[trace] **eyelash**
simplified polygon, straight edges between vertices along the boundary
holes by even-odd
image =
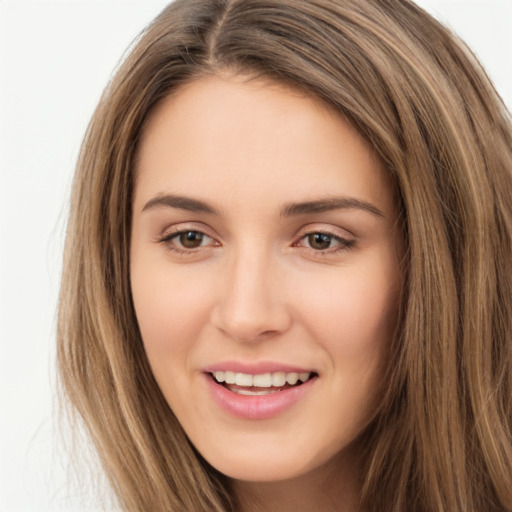
[[[328,231],[319,230],[315,230],[307,233],[301,236],[298,241],[293,244],[295,247],[299,247],[299,243],[304,240],[312,236],[317,235],[321,235],[330,238],[334,242],[338,244],[334,247],[329,247],[325,249],[314,249],[311,247],[304,247],[316,255],[329,255],[334,254],[351,249],[356,244],[355,240],[346,239]]]
[[[304,234],[293,244],[293,247],[301,247],[317,256],[320,255],[330,255],[349,250],[355,246],[356,240],[346,239],[328,231],[319,230],[315,230]],[[213,240],[214,239],[202,231],[194,229],[186,229],[164,234],[157,242],[164,244],[168,250],[184,256],[197,254],[197,250],[211,245],[204,246],[202,245],[194,248],[183,248],[178,246],[173,240],[183,235],[194,233]],[[334,247],[329,247],[325,249],[315,249],[311,247],[301,245],[300,243],[305,240],[314,235],[322,235],[331,239],[330,241],[338,244]],[[213,246],[221,246],[217,241]]]
[[[205,233],[199,230],[195,229],[184,229],[177,231],[173,232],[163,235],[158,241],[164,245],[165,245],[167,249],[180,255],[193,255],[197,253],[197,249],[205,246],[200,246],[196,248],[182,248],[177,245],[172,241],[182,235],[190,234],[191,233],[198,234],[209,239],[214,240],[214,239]],[[218,242],[214,245],[220,245]]]

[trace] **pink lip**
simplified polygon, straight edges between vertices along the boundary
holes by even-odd
[[[256,420],[268,419],[280,415],[292,407],[307,396],[317,381],[317,377],[312,378],[303,384],[270,394],[254,396],[241,395],[231,391],[217,382],[209,373],[205,373],[204,377],[210,393],[213,399],[219,406],[222,409],[229,414],[243,419]],[[257,373],[262,373],[259,369]],[[254,373],[245,371],[244,373]]]

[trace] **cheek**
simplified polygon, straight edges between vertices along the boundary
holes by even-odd
[[[381,366],[395,332],[398,314],[400,295],[400,282],[397,267],[392,260],[388,265],[377,259],[349,269],[340,269],[339,274],[331,275],[323,284],[317,280],[310,288],[314,293],[304,293],[303,303],[307,305],[307,312],[303,311],[303,316],[308,318],[308,324],[311,334],[330,356],[332,364],[344,370],[339,375],[354,375],[357,381],[361,377],[366,379]]]
[[[186,273],[173,273],[168,266],[164,269],[156,265],[138,265],[136,261],[132,266],[131,273],[132,291],[136,315],[146,351],[151,362],[187,351],[199,337],[199,333],[206,323],[209,313],[208,283],[202,280],[187,277]]]
[[[325,410],[331,410],[333,401],[337,404],[336,421],[332,422],[344,436],[344,442],[351,438],[355,438],[374,416],[385,388],[384,376],[390,344],[394,335],[398,316],[399,289],[396,282],[365,272],[353,272],[351,276],[346,276],[336,285],[332,282],[330,291],[317,300],[312,308],[309,323],[311,335],[328,355],[332,394],[330,401],[326,399]]]

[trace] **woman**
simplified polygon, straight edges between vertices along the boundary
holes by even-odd
[[[59,325],[59,361],[64,389],[91,436],[124,511],[263,510],[512,511],[512,349],[512,132],[508,113],[467,47],[410,1],[176,0],[150,25],[105,92],[89,128],[77,169],[67,243]]]

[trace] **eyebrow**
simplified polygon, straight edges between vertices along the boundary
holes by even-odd
[[[383,213],[377,207],[370,203],[365,201],[350,197],[335,197],[322,200],[294,203],[290,203],[284,206],[281,212],[281,216],[286,217],[303,215],[304,214],[312,214],[341,209],[359,209],[379,217],[385,217]]]
[[[215,215],[219,215],[218,211],[207,203],[203,201],[184,196],[170,195],[159,195],[147,202],[142,210],[143,211],[165,207],[175,208],[193,212],[205,213]]]
[[[365,201],[350,197],[335,197],[321,200],[287,203],[281,210],[281,217],[287,217],[298,216],[306,214],[313,214],[342,209],[358,209],[372,214],[379,217],[385,217],[383,213],[374,205]],[[147,202],[142,210],[145,211],[164,207],[175,208],[198,213],[204,213],[218,216],[220,214],[215,208],[204,201],[184,196],[170,195],[159,195]]]

